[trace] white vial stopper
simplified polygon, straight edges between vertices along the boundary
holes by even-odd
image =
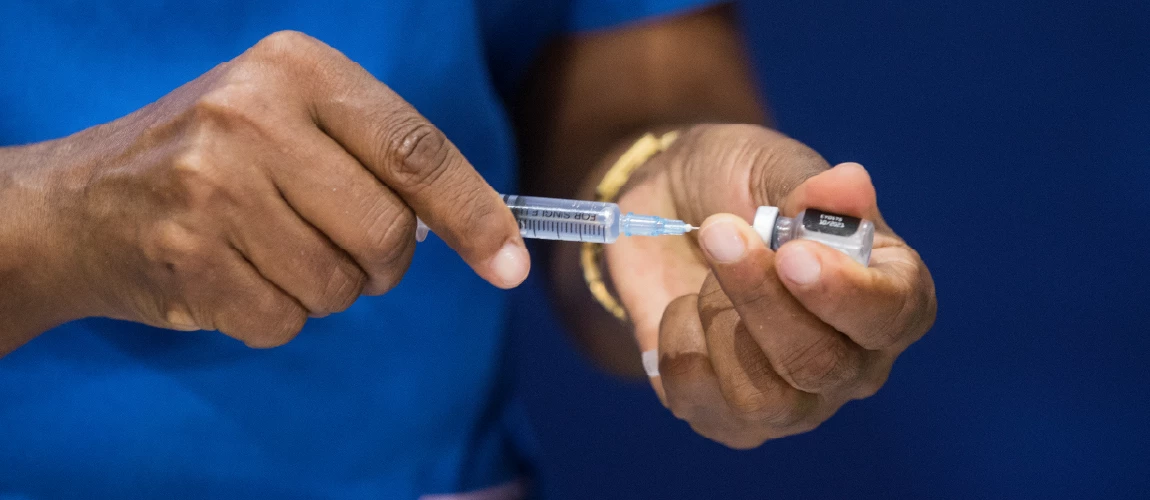
[[[756,211],[752,226],[754,230],[758,233],[764,243],[770,246],[775,229],[779,211],[778,207],[770,206],[760,206]]]

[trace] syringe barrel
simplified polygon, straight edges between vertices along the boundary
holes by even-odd
[[[614,243],[619,236],[620,211],[618,205],[612,203],[512,195],[503,195],[504,200],[515,216],[519,224],[521,235],[526,238],[603,243]]]

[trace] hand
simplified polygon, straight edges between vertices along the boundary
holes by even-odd
[[[650,379],[664,404],[701,434],[732,447],[750,449],[768,440],[813,429],[849,400],[869,397],[885,382],[895,358],[928,330],[935,318],[936,303],[932,278],[921,258],[882,221],[868,173],[858,164],[844,164],[828,170],[825,160],[804,145],[763,127],[740,125],[694,127],[688,130],[665,152],[653,158],[633,178],[620,200],[622,210],[655,214],[703,224],[696,236],[622,239],[606,249],[606,261],[616,289],[633,322],[639,347],[645,352],[657,348],[660,375]],[[861,266],[840,252],[810,241],[792,241],[771,252],[747,223],[759,205],[779,206],[783,215],[793,216],[808,207],[871,219],[877,225],[870,267]]]
[[[394,287],[408,267],[414,250],[415,212],[483,278],[500,287],[513,287],[525,278],[530,262],[511,211],[445,136],[399,96],[336,50],[301,33],[280,32],[132,115],[66,139],[63,149],[85,155],[83,166],[61,174],[52,194],[55,224],[67,236],[70,267],[59,294],[85,296],[79,316],[107,316],[181,330],[218,330],[255,347],[279,346],[294,337],[308,318],[345,310],[362,294],[379,295]]]

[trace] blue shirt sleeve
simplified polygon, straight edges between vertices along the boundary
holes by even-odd
[[[643,19],[668,15],[700,8],[730,2],[722,0],[569,0],[569,9],[564,29],[569,32],[581,32],[608,28]]]

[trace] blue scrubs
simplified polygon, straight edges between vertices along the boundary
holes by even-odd
[[[106,319],[80,320],[46,333],[0,361],[0,498],[315,498],[405,498],[482,489],[523,477],[526,465],[514,444],[503,359],[506,294],[480,280],[438,238],[421,245],[402,284],[387,296],[361,299],[348,312],[310,321],[297,340],[274,350],[254,350],[215,332],[174,332]],[[515,150],[501,95],[510,95],[544,41],[565,32],[608,27],[631,20],[697,6],[713,0],[389,0],[119,1],[11,0],[0,4],[0,146],[54,139],[130,113],[234,56],[275,30],[296,29],[312,35],[344,52],[402,95],[450,137],[496,190],[514,190]]]

